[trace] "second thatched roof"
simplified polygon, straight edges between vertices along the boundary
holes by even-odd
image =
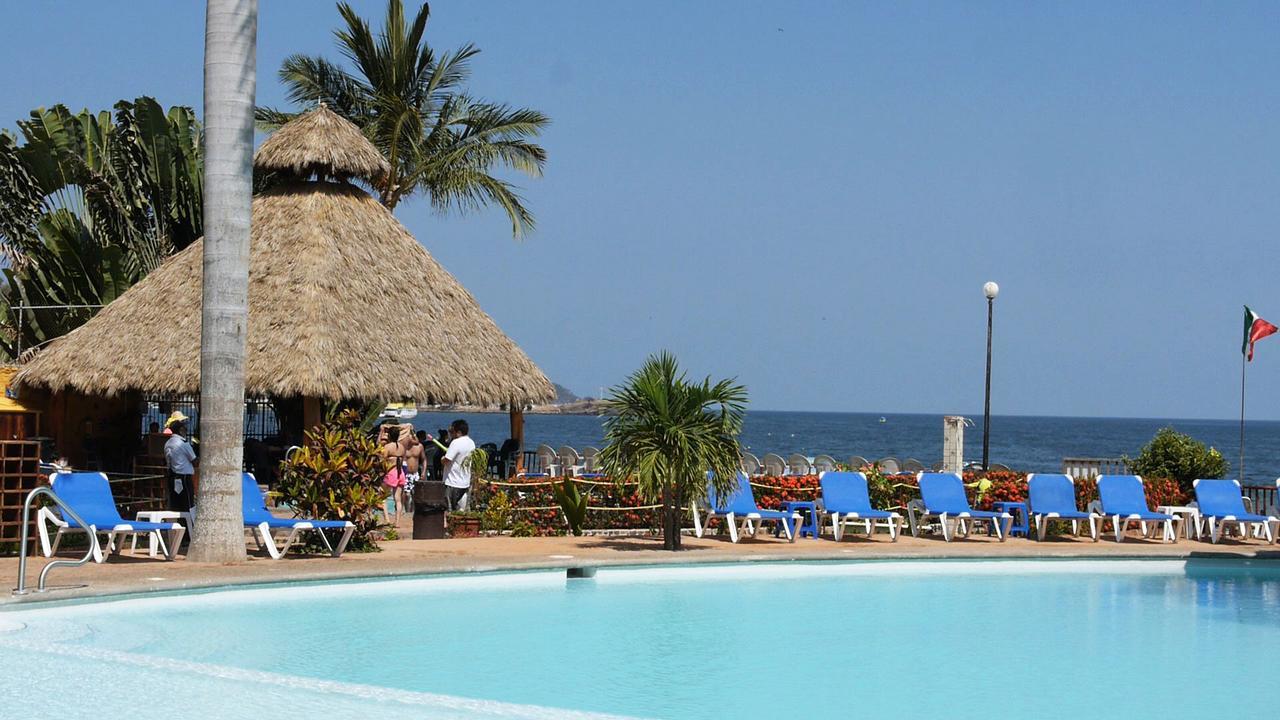
[[[281,173],[304,179],[312,175],[339,179],[360,178],[376,185],[386,176],[390,169],[389,163],[365,137],[355,125],[321,104],[285,124],[264,141],[254,154],[254,166],[257,171]]]
[[[301,396],[331,399],[415,399],[424,403],[528,404],[550,400],[555,395],[551,382],[479,306],[474,298],[417,242],[386,208],[360,189],[345,183],[292,181],[267,191],[253,200],[246,363],[246,392],[251,395]],[[17,376],[18,383],[106,396],[128,391],[187,393],[199,391],[202,240],[167,261],[85,324],[39,353]]]

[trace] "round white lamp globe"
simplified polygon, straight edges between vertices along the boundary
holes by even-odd
[[[993,301],[997,296],[999,292],[999,287],[997,283],[988,281],[990,282],[985,283],[983,287],[983,291],[986,298]]]

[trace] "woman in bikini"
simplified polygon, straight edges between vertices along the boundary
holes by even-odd
[[[380,432],[379,442],[381,446],[387,469],[383,481],[392,490],[395,508],[393,525],[398,526],[404,502],[404,489],[407,481],[404,463],[404,450],[399,441],[399,437],[401,428],[397,425],[383,425]],[[388,515],[387,519],[391,520],[390,514],[383,512]]]

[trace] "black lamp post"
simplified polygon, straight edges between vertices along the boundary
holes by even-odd
[[[983,291],[988,303],[987,343],[986,364],[984,417],[984,430],[982,460],[983,471],[988,471],[989,465],[990,404],[991,385],[993,302],[999,291],[999,286],[994,282],[986,282],[983,287]]]

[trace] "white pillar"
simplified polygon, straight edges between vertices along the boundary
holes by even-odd
[[[944,416],[944,433],[942,467],[942,472],[962,472],[964,465],[964,428],[966,420],[963,416]]]

